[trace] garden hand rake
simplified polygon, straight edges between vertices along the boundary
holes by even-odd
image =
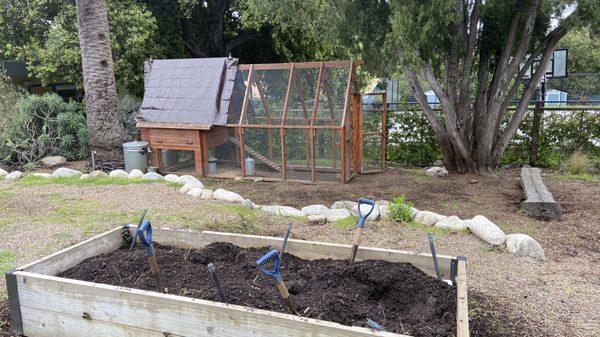
[[[359,218],[358,222],[357,227],[354,234],[352,250],[351,255],[349,262],[349,266],[352,266],[355,260],[358,249],[360,243],[360,239],[363,228],[364,228],[367,217],[372,213],[376,205],[374,200],[360,198],[358,202],[358,212]],[[361,207],[364,204],[371,205],[369,212],[365,214],[362,214]]]
[[[139,236],[140,241],[145,249],[145,254],[148,258],[153,276],[155,280],[158,291],[165,293],[165,289],[162,282],[153,244],[152,237],[153,233],[150,221],[146,220],[142,220],[139,225],[133,238],[130,250],[132,250],[136,244],[136,240]]]
[[[289,292],[287,288],[284,283],[280,273],[280,261],[278,253],[276,249],[272,249],[258,260],[256,262],[259,267],[263,273],[273,278],[275,282],[276,287],[282,297],[287,303],[292,313],[298,316],[298,314],[291,300]]]
[[[216,268],[212,262],[207,265],[208,269],[208,270],[212,277],[220,297],[221,301],[221,302],[226,303],[226,298],[223,289],[222,289],[218,275],[216,273]]]
[[[434,237],[433,233],[427,233],[429,242],[435,270],[437,278],[442,281],[442,278],[440,274],[439,266],[434,242]]]

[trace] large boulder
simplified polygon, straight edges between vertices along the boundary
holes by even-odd
[[[24,174],[20,171],[13,171],[5,176],[5,179],[8,180],[15,180],[20,179],[24,177]]]
[[[0,168],[0,177],[3,177],[7,175],[9,173],[3,169]]]
[[[410,212],[412,219],[414,220],[416,216],[416,215],[421,211],[415,208],[416,207],[411,207]]]
[[[373,221],[378,219],[380,215],[380,210],[376,203],[374,207],[368,204],[361,204],[360,209],[361,207],[361,212],[363,215],[368,213],[371,209],[373,207],[372,211],[367,218],[367,220],[373,220]],[[352,208],[351,213],[353,216],[357,217],[359,216],[358,211],[358,204]]]
[[[472,233],[480,239],[491,245],[497,246],[504,244],[506,236],[504,232],[495,224],[484,216],[479,215],[471,219],[466,221],[469,229]]]
[[[443,161],[438,159],[439,160],[434,161],[433,166],[438,167],[443,167],[444,165]]]
[[[192,183],[189,183],[184,185],[179,189],[179,193],[185,194],[191,190],[193,188],[202,188],[197,185]]]
[[[109,173],[109,176],[113,178],[129,178],[129,174],[126,171],[118,169],[116,170],[114,170]]]
[[[32,173],[32,176],[38,177],[42,178],[47,179],[52,177],[52,175],[48,173],[41,173],[35,172],[37,173]]]
[[[104,177],[108,177],[109,175],[105,172],[101,170],[96,170],[90,173],[90,177],[94,177],[99,178]]]
[[[217,200],[227,201],[228,202],[233,202],[242,203],[244,200],[244,198],[238,194],[224,189],[217,189],[213,194],[213,198]]]
[[[518,256],[528,256],[542,259],[546,259],[544,251],[539,243],[535,240],[529,236],[525,234],[510,234],[506,236],[506,246],[508,251]]]
[[[80,177],[83,173],[79,171],[62,167],[64,168],[59,168],[55,170],[52,174],[52,177]]]
[[[141,179],[144,175],[144,174],[141,170],[137,169],[134,169],[130,171],[128,177],[130,179]]]
[[[390,219],[391,217],[391,212],[388,205],[381,205],[380,207],[379,205],[380,218],[383,219]]]
[[[142,176],[142,179],[147,180],[163,180],[164,178],[163,176],[158,173],[154,172],[148,172]]]
[[[433,212],[427,211],[419,211],[415,216],[414,220],[422,225],[430,227],[435,225],[438,221],[443,219],[447,217],[444,216]]]
[[[467,223],[463,220],[456,216],[451,216],[439,220],[435,223],[434,227],[446,230],[453,232],[458,232],[467,228]]]
[[[349,211],[353,209],[353,207],[357,205],[357,202],[352,201],[342,200],[343,201],[338,201],[334,203],[331,207],[331,209],[344,209],[349,210]]]
[[[186,194],[195,197],[200,197],[202,194],[203,189],[202,188],[194,187],[190,189]]]
[[[426,170],[426,175],[433,177],[441,177],[446,176],[448,175],[448,171],[445,168],[441,167],[434,166]]]
[[[345,219],[346,218],[352,216],[351,212],[349,210],[345,209],[331,209],[326,213],[327,219],[327,221],[332,222]]]
[[[173,174],[168,174],[164,176],[164,180],[168,181],[169,182],[174,182],[178,177],[177,175]]]
[[[40,161],[47,167],[52,167],[64,164],[67,162],[66,158],[61,156],[49,156],[44,158]]]
[[[271,213],[283,216],[295,216],[299,217],[306,216],[306,214],[299,210],[295,208],[288,206],[272,205],[274,206],[263,206],[262,209],[265,212]]]
[[[204,199],[212,199],[213,197],[214,191],[211,189],[203,189],[202,191],[201,198]]]
[[[316,205],[311,205],[303,207],[301,211],[305,213],[306,216],[309,216],[322,215],[326,214],[329,209],[325,206],[320,204],[314,204]]]
[[[173,182],[181,185],[190,184],[195,184],[197,187],[204,188],[203,184],[195,177],[190,175],[182,175],[175,179]]]
[[[250,210],[253,210],[255,205],[250,199],[246,199],[241,203],[243,204],[241,205]]]
[[[90,174],[82,174],[79,179],[82,180],[89,179],[91,177]]]

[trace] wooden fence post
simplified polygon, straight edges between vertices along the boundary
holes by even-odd
[[[533,117],[531,133],[531,140],[530,163],[531,166],[535,166],[537,159],[538,146],[538,142],[540,134],[540,129],[542,113],[542,102],[537,100],[533,113]]]

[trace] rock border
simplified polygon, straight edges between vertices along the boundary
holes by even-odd
[[[258,205],[234,192],[223,189],[212,190],[206,189],[199,179],[190,175],[179,176],[172,174],[165,176],[154,172],[143,174],[138,169],[128,173],[122,170],[114,170],[107,174],[101,171],[94,171],[88,174],[68,168],[58,168],[52,174],[32,173],[32,175],[46,179],[61,177],[79,177],[79,179],[88,179],[94,177],[110,177],[124,179],[134,179],[158,181],[166,181],[182,186],[177,192],[194,197],[204,199],[212,199],[239,204],[249,209],[256,210],[287,217],[305,217],[311,221],[319,221],[334,222],[348,218],[358,216],[358,206],[357,202],[346,200],[335,201],[331,207],[319,204],[309,205],[299,209],[290,206],[276,205]],[[411,219],[427,227],[434,227],[453,232],[460,232],[466,230],[488,244],[494,246],[504,246],[508,252],[518,256],[528,256],[545,260],[544,251],[537,241],[525,234],[511,234],[507,235],[495,224],[484,216],[478,215],[468,220],[463,220],[456,216],[445,216],[429,211],[421,211],[411,206]],[[377,221],[381,219],[391,219],[391,213],[389,209],[389,200],[380,200],[376,202],[375,209],[367,220],[372,221]],[[12,181],[22,179],[25,175],[19,171],[8,173],[0,172],[7,180]]]

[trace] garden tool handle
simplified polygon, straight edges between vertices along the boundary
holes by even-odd
[[[373,211],[376,205],[375,201],[374,201],[370,199],[363,198],[359,198],[358,204],[357,208],[358,208],[359,221],[357,226],[360,228],[364,228],[365,222],[368,217]],[[363,205],[364,204],[371,205],[370,211],[363,215],[361,209],[361,205]]]
[[[278,283],[276,283],[276,286],[283,299],[288,299],[290,296],[289,292],[284,282],[282,281]]]
[[[156,283],[157,290],[164,293],[165,289],[162,283],[161,276],[160,278],[160,273],[156,257],[156,255],[150,255],[152,256],[148,256],[149,264],[150,262],[151,271]]]
[[[284,253],[290,233],[292,225],[290,222],[287,226],[286,232],[284,238],[281,249],[279,253],[279,255],[280,261],[283,257]]]
[[[140,241],[145,248],[146,252],[146,256],[150,257],[154,255],[154,250],[152,238],[153,238],[153,233],[150,221],[146,220],[143,220],[136,230],[132,243],[130,250],[132,250],[136,242],[136,238],[139,237]]]

